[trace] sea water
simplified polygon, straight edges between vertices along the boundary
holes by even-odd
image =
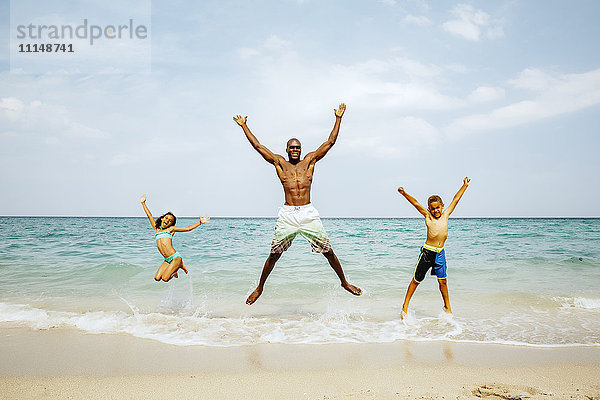
[[[403,321],[398,317],[426,232],[423,219],[324,218],[323,223],[349,281],[363,289],[363,296],[356,297],[343,290],[323,255],[311,253],[309,244],[299,235],[277,263],[258,302],[249,307],[244,302],[256,285],[269,250],[275,222],[275,218],[216,218],[193,231],[175,234],[173,242],[190,272],[166,283],[152,279],[162,259],[156,248],[153,230],[144,218],[1,217],[0,228],[0,327],[25,327],[32,330],[75,329],[86,333],[125,334],[180,345],[234,346],[262,343],[372,343],[402,340],[435,340],[513,344],[531,346],[600,346],[600,219],[451,218],[446,250],[450,298],[454,315],[442,313],[442,302],[436,278],[428,275],[412,297],[408,318]],[[178,227],[193,224],[196,219],[178,218]]]

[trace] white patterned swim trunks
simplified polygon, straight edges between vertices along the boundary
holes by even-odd
[[[313,205],[311,203],[301,206],[291,206],[285,205],[280,208],[271,247],[271,253],[281,253],[287,250],[298,233],[299,233],[310,243],[313,252],[322,253],[330,251],[331,247],[330,243],[317,211]]]

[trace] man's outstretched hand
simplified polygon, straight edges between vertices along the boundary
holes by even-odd
[[[334,110],[336,117],[342,117],[345,111],[346,107],[347,106],[343,103],[341,103],[338,108],[339,109],[334,109]]]
[[[238,115],[233,117],[233,120],[241,126],[245,125],[247,120],[247,116],[243,117],[240,115]]]

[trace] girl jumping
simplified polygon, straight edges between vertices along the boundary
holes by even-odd
[[[175,227],[176,218],[170,211],[155,220],[145,203],[146,201],[146,195],[142,195],[140,200],[146,214],[149,219],[152,226],[155,231],[155,236],[158,250],[164,258],[164,262],[160,266],[154,278],[157,281],[162,281],[167,282],[173,277],[178,278],[177,272],[180,267],[187,275],[188,271],[179,253],[173,248],[172,241],[173,234],[176,232],[187,232],[192,230],[203,224],[209,222],[209,217],[201,217],[197,223],[186,227]]]

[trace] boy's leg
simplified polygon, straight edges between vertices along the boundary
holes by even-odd
[[[265,262],[257,288],[253,291],[247,299],[246,304],[250,305],[254,303],[258,299],[262,293],[265,283],[269,275],[270,274],[279,258],[281,257],[282,253],[271,253]]]
[[[404,319],[404,316],[406,316],[408,309],[409,303],[419,283],[413,278],[408,286],[401,312],[401,319]]]
[[[421,248],[421,252],[418,259],[415,269],[414,275],[407,289],[401,313],[401,319],[403,319],[406,314],[408,310],[409,303],[418,285],[424,280],[426,275],[428,271],[431,267],[435,258],[435,253],[433,253],[429,250]]]
[[[449,294],[447,284],[447,278],[438,278],[439,289],[441,293],[443,300],[444,304],[444,308],[443,308],[446,313],[452,313],[449,298]]]
[[[335,254],[332,249],[327,252],[322,253],[326,258],[333,269],[336,273],[341,282],[341,286],[348,291],[353,294],[357,296],[361,295],[362,292],[361,289],[355,286],[348,283],[346,279],[342,268],[338,258]]]
[[[439,289],[443,298],[444,306],[443,308],[446,313],[452,313],[449,298],[447,283],[447,265],[445,255],[445,250],[443,250],[436,255],[435,264],[432,271],[432,275],[436,275],[437,279],[438,279]]]

